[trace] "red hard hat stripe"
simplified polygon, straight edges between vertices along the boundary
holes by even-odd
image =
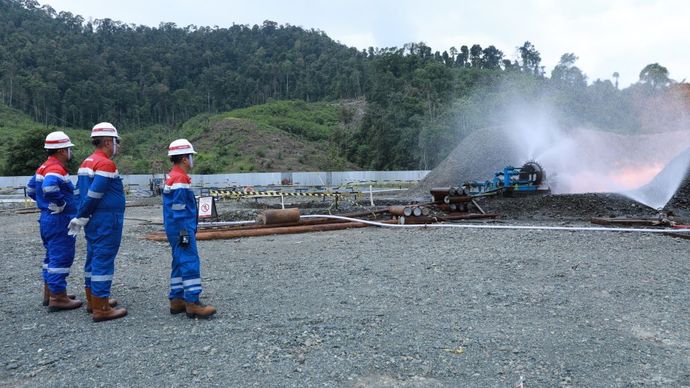
[[[70,142],[70,140],[68,139],[61,139],[57,140],[47,140],[46,139],[45,144],[57,144]]]
[[[180,146],[175,146],[169,147],[170,152],[171,151],[175,150],[186,149],[191,148],[191,146],[187,145],[178,145]]]

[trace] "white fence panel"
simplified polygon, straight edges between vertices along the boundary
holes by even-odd
[[[249,173],[199,175],[195,174],[191,175],[194,186],[201,187],[263,186],[274,185],[281,185],[281,182],[290,182],[294,185],[307,186],[339,186],[347,183],[375,181],[379,182],[388,181],[414,181],[423,179],[429,172],[425,170],[416,170],[412,171],[351,171],[329,172],[303,172]],[[137,185],[148,188],[150,179],[155,176],[147,174],[122,175],[123,183],[127,185]],[[27,176],[16,176],[14,177],[0,177],[0,188],[19,187],[24,187],[31,177]],[[76,184],[76,176],[71,176],[72,181]],[[155,178],[163,178],[158,173]]]

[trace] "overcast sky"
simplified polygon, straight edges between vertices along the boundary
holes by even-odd
[[[517,47],[529,40],[540,52],[548,75],[563,53],[571,52],[580,58],[576,64],[588,75],[590,82],[596,79],[611,79],[613,72],[619,72],[621,88],[637,81],[641,69],[648,64],[657,62],[667,68],[672,79],[690,81],[690,1],[678,0],[504,0],[463,1],[441,0],[412,1],[408,0],[292,0],[288,1],[272,0],[237,1],[231,0],[107,0],[38,0],[60,11],[68,11],[88,19],[108,18],[129,23],[157,26],[162,22],[172,22],[180,26],[194,25],[227,27],[233,24],[260,24],[266,20],[322,30],[333,39],[356,48],[401,46],[408,42],[424,42],[435,50],[443,51],[453,46],[479,44],[483,47],[492,44],[504,52],[506,58],[517,59]]]

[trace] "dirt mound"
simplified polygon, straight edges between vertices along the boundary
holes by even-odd
[[[690,212],[690,171],[685,177],[676,193],[669,203],[667,207],[671,209],[680,209],[685,211]]]
[[[585,194],[535,195],[512,198],[500,196],[483,198],[479,203],[484,211],[501,214],[503,219],[526,220],[540,220],[587,221],[593,217],[615,217],[646,218],[655,216],[657,212],[650,208],[642,205],[631,199],[618,194],[606,193],[589,193]]]
[[[497,169],[510,164],[517,164],[522,162],[510,143],[506,141],[503,130],[494,128],[475,131],[468,136],[450,153],[448,157],[427,175],[416,187],[411,189],[406,195],[417,196],[428,195],[431,187],[442,187],[457,186],[468,180],[483,180],[491,178]]]

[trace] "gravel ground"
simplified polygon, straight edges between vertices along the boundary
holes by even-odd
[[[689,241],[665,236],[613,233],[500,230],[422,229],[368,229],[199,242],[205,301],[218,307],[218,315],[207,321],[169,315],[166,296],[171,256],[167,245],[140,239],[144,233],[162,228],[142,221],[160,219],[159,205],[127,208],[124,239],[117,261],[113,293],[130,312],[125,319],[94,324],[83,309],[49,314],[40,304],[40,259],[42,252],[36,215],[0,214],[0,289],[3,295],[0,311],[0,386],[294,386],[399,387],[482,386],[515,387],[523,375],[526,386],[690,386],[690,262],[688,258]],[[84,238],[78,240],[78,256],[69,279],[72,290],[81,295]],[[536,222],[523,219],[497,222]],[[571,225],[588,225],[571,219]]]

